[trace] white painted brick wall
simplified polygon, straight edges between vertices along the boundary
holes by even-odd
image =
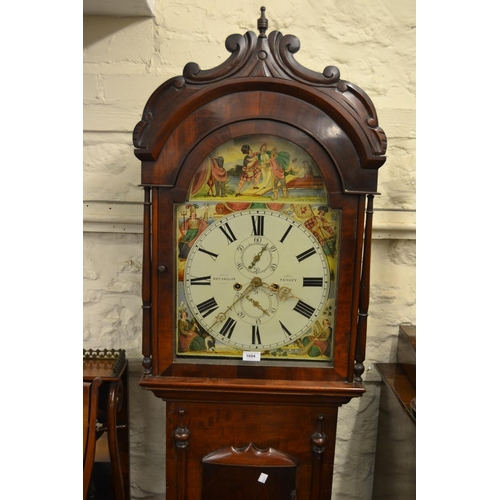
[[[256,29],[261,4],[223,0],[192,0],[178,1],[156,0],[155,18],[119,18],[91,16],[84,18],[84,139],[83,160],[84,182],[84,348],[125,348],[130,362],[131,478],[133,499],[161,499],[164,492],[164,403],[137,386],[141,371],[141,303],[140,290],[142,259],[140,165],[133,154],[132,131],[149,96],[164,81],[181,73],[185,64],[192,61],[209,70],[230,56],[223,46],[228,35]],[[295,59],[308,68],[319,72],[329,65],[338,65],[342,77],[360,86],[374,101],[380,124],[388,136],[387,162],[379,171],[379,196],[375,199],[374,234],[371,281],[371,298],[365,379],[367,394],[340,409],[339,416],[333,500],[370,500],[372,487],[380,382],[373,363],[394,361],[398,325],[404,322],[415,323],[415,5],[414,0],[275,0],[266,3],[269,29],[296,35],[302,43]]]

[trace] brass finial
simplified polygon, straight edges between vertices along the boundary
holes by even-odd
[[[266,8],[264,6],[260,8],[261,12],[261,17],[258,19],[257,24],[258,29],[260,33],[258,38],[266,38],[266,34],[265,34],[268,28],[268,21],[265,16],[265,12]]]

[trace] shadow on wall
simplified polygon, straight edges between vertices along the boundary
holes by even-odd
[[[151,18],[143,17],[122,17],[100,16],[83,16],[83,48],[88,49],[99,42],[111,37],[116,33],[123,31],[127,28],[138,23],[151,22]]]
[[[354,498],[361,500],[371,500],[377,435],[379,401],[380,397],[380,382],[364,381],[366,392],[362,397],[353,399],[349,404],[340,407],[337,429],[337,437],[335,454],[336,458],[333,482],[333,491],[332,500],[340,500]]]
[[[130,463],[131,499],[146,499],[150,500],[165,499],[165,445],[166,441],[165,437],[166,423],[165,404],[161,399],[157,398],[149,391],[143,390],[139,385],[139,381],[142,375],[141,359],[129,359],[129,411],[130,433]]]

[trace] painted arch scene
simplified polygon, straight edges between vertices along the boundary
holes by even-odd
[[[251,135],[235,138],[225,143],[212,152],[199,167],[193,179],[189,196],[190,200],[201,200],[233,198],[237,201],[249,200],[256,201],[274,201],[278,200],[291,202],[306,201],[313,203],[326,203],[326,193],[323,180],[318,167],[309,154],[299,146],[280,137],[261,135]]]

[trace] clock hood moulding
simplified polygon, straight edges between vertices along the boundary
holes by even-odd
[[[245,119],[266,118],[261,108],[253,116],[250,110],[245,115],[245,104],[249,93],[262,93],[282,94],[290,104],[294,98],[310,105],[320,115],[328,118],[332,128],[323,126],[324,147],[334,158],[332,149],[328,143],[328,134],[342,132],[350,140],[358,158],[360,179],[365,170],[374,170],[373,174],[358,186],[346,180],[343,187],[345,192],[357,192],[376,193],[377,169],[384,164],[387,141],[385,133],[379,126],[376,112],[371,100],[364,91],[354,84],[341,79],[339,69],[334,66],[327,66],[322,73],[312,71],[299,64],[293,56],[300,48],[300,42],[297,37],[274,31],[266,36],[267,24],[262,8],[262,17],[258,20],[259,36],[252,32],[230,35],[226,40],[226,48],[231,54],[227,60],[215,68],[203,70],[193,61],[184,67],[183,75],[172,78],[161,85],[150,97],[144,109],[141,121],[135,127],[133,137],[136,157],[145,163],[156,161],[165,145],[174,132],[188,116],[199,114],[210,103],[218,100],[219,107],[224,107],[225,101],[230,99],[231,107],[241,104],[229,119],[237,122]],[[192,137],[193,146],[222,125],[211,112],[203,131]],[[347,166],[336,163],[341,179],[348,179],[349,173],[341,171]],[[302,130],[317,138],[317,130]],[[143,179],[144,184],[156,183]],[[205,118],[209,112],[205,110],[202,114]],[[229,123],[227,114],[223,124]]]

